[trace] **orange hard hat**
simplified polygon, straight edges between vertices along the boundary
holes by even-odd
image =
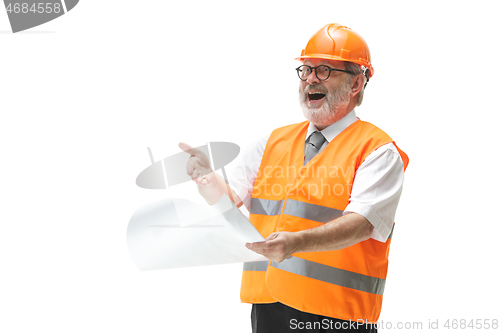
[[[301,56],[295,59],[302,61],[307,58],[314,58],[345,61],[352,62],[363,66],[369,70],[369,77],[372,77],[374,73],[370,58],[370,52],[367,44],[361,36],[348,27],[334,23],[325,26],[312,36],[307,44],[306,48],[301,51]]]

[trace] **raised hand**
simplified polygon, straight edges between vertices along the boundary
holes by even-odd
[[[206,186],[210,184],[213,180],[215,176],[211,167],[209,158],[200,150],[192,147],[188,144],[182,142],[178,144],[180,148],[191,155],[186,167],[187,173],[192,179],[197,184],[201,186]]]

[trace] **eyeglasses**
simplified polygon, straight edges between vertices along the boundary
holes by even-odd
[[[339,69],[331,68],[325,65],[321,65],[316,67],[312,67],[307,65],[302,65],[295,69],[296,70],[299,77],[302,81],[306,81],[308,76],[312,73],[312,70],[314,70],[317,78],[321,81],[325,81],[329,78],[331,71],[335,71],[348,73],[354,75],[356,74],[354,72]]]

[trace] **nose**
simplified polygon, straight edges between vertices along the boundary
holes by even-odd
[[[308,76],[306,81],[310,84],[317,83],[321,82],[320,81],[317,77],[316,75],[316,71],[314,70],[312,70],[311,74]]]

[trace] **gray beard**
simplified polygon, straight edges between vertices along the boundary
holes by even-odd
[[[303,92],[299,87],[299,99],[302,111],[306,119],[315,124],[326,126],[332,123],[339,115],[345,111],[350,101],[350,88],[348,84],[344,84],[340,89],[332,92],[326,91],[324,87],[317,85],[309,85]],[[310,89],[319,89],[326,93],[325,101],[320,108],[310,108],[306,105],[307,95],[307,91]]]

